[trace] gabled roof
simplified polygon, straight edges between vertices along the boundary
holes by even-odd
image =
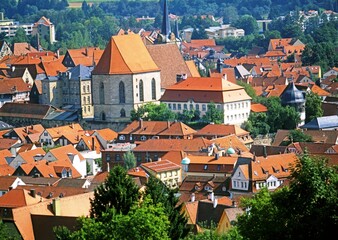
[[[97,65],[93,70],[93,74],[97,75],[126,74],[144,73],[147,72],[159,71],[158,67],[152,58],[147,49],[142,41],[141,37],[137,34],[130,35],[113,36],[110,40],[105,49],[100,60]]]
[[[15,169],[7,164],[1,164],[0,167],[0,176],[12,175],[14,173]]]
[[[21,189],[13,189],[4,195],[0,197],[0,207],[3,207],[14,208],[26,206],[34,204],[39,203],[41,199],[40,197],[34,197],[30,195],[29,191]]]
[[[189,68],[183,58],[177,45],[175,44],[156,44],[154,45],[146,45],[148,51],[151,56],[156,64],[161,70],[161,88],[166,88],[176,83],[177,79],[177,75],[185,74],[189,77],[193,76],[192,75]]]
[[[37,148],[29,151],[19,153],[18,156],[19,156],[27,163],[34,163],[35,161],[35,156],[44,156],[46,154],[44,150],[41,148]]]
[[[4,138],[0,138],[0,149],[10,149],[14,144],[18,143],[19,140],[15,139]],[[1,165],[1,161],[0,159],[0,163]]]
[[[8,164],[6,160],[6,157],[10,157],[12,156],[11,152],[7,149],[2,149],[4,150],[0,150],[0,165],[6,165]]]
[[[28,43],[24,42],[20,43],[14,43],[13,46],[12,50],[13,54],[18,56],[21,55],[26,55],[28,53],[34,52],[38,52],[38,50],[33,47]]]
[[[16,176],[1,176],[0,179],[0,190],[6,191],[10,189],[8,188],[14,183],[17,178]]]
[[[47,128],[46,130],[50,135],[53,139],[56,139],[62,136],[63,135],[68,135],[70,134],[76,137],[77,136],[79,131],[83,131],[83,130],[82,126],[78,123],[72,123],[74,124],[61,126],[51,128]]]
[[[192,77],[201,77],[199,72],[198,71],[198,70],[193,60],[187,60],[186,62],[185,60],[187,67],[188,67]]]
[[[117,132],[109,128],[105,128],[103,129],[99,129],[94,131],[97,132],[99,136],[103,138],[106,141],[111,141],[117,138],[118,134]]]
[[[195,133],[196,131],[182,122],[174,122],[169,126],[171,127],[167,128],[163,131],[158,134],[158,135],[163,136],[187,136]]]
[[[22,78],[0,78],[0,94],[14,94],[12,95],[19,93],[30,92],[31,86],[23,81]]]
[[[81,161],[85,160],[85,159],[81,153],[77,150],[75,149],[73,145],[69,144],[69,145],[59,147],[51,149],[49,152],[50,153],[57,159],[60,160],[66,159],[69,160],[69,158],[68,154],[78,155]]]
[[[50,105],[35,104],[29,103],[30,104],[22,103],[6,102],[0,109],[0,116],[15,117],[25,118],[44,119],[51,111],[56,110],[56,108]]]
[[[255,113],[260,112],[266,112],[268,111],[267,107],[262,104],[258,103],[254,104],[251,104],[251,111],[253,112],[257,112]]]
[[[95,47],[86,47],[88,48],[74,49],[68,49],[62,61],[64,64],[64,61],[65,57],[69,55],[69,56],[72,60],[75,66],[82,64],[82,65],[87,66],[92,66],[98,63],[103,53],[103,50],[100,49]]]
[[[50,61],[42,61],[41,63],[41,67],[44,69],[46,76],[50,77],[51,76],[58,76],[59,72],[64,72],[68,69],[62,64],[62,60],[61,58]]]
[[[235,150],[240,150],[243,152],[248,152],[248,149],[242,141],[240,141],[236,135],[232,134],[233,135],[230,135],[218,138],[211,140],[214,143],[218,145],[222,148],[226,148],[227,149],[231,147],[232,148]]]
[[[93,69],[93,67],[89,66],[85,66],[81,64],[78,65],[70,69],[69,72],[71,73],[70,76],[70,80],[74,80],[78,81],[79,79],[82,80],[86,80],[91,79],[91,73]]]
[[[40,124],[35,124],[37,125],[33,125],[22,127],[14,128],[13,130],[18,136],[21,141],[24,141],[26,137],[32,134],[40,134],[45,130],[43,126]]]

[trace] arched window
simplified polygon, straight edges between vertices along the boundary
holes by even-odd
[[[104,121],[106,120],[106,114],[103,112],[101,112],[101,120]]]
[[[104,95],[104,84],[102,81],[100,84],[99,94],[100,96],[99,95],[100,99],[100,104],[104,104],[104,98],[105,100]]]
[[[88,96],[87,99],[87,103],[90,104],[91,103],[90,98],[90,96]]]
[[[86,97],[83,97],[83,104],[86,104]]]
[[[151,85],[152,89],[152,99],[155,100],[156,100],[156,83],[154,78],[153,77]]]
[[[90,87],[91,86],[87,85],[87,90],[88,94],[90,91]]]
[[[84,85],[83,87],[83,93],[87,92],[86,91],[86,89]]]
[[[121,81],[119,84],[119,103],[125,103],[125,87],[123,82]]]
[[[143,86],[143,80],[140,80],[139,85],[139,93],[140,101],[144,101],[144,97]]]
[[[120,117],[126,117],[126,113],[123,107],[120,112]]]

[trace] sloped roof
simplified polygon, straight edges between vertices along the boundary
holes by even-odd
[[[267,107],[262,104],[258,103],[254,104],[251,104],[251,111],[254,112],[266,112],[268,111]]]
[[[159,71],[158,67],[152,58],[147,49],[142,41],[141,37],[137,34],[130,35],[113,36],[110,40],[105,49],[100,60],[97,65],[93,70],[93,74],[99,75],[114,74],[131,74],[148,72]]]
[[[13,145],[17,143],[18,141],[17,139],[1,138],[0,139],[0,149],[10,149]],[[0,159],[0,163],[1,165],[1,161]]]
[[[25,118],[44,119],[46,115],[48,115],[50,111],[55,110],[56,108],[50,105],[35,104],[29,103],[31,104],[22,103],[18,103],[6,102],[0,109],[0,116],[18,117]]]
[[[177,170],[181,168],[180,165],[178,165],[166,159],[162,159],[164,160],[154,161],[155,162],[142,163],[141,166],[143,168],[147,171],[148,170],[154,171],[156,173],[166,172],[168,171]]]
[[[79,77],[82,81],[83,79],[86,80],[91,79],[91,73],[93,69],[94,68],[90,66],[88,67],[81,64],[78,65],[70,69],[69,71],[71,74],[70,79],[73,80],[79,80]]]
[[[11,152],[7,149],[2,149],[4,150],[0,150],[0,165],[6,165],[8,164],[5,158],[7,157],[11,157],[12,156]]]
[[[284,91],[281,96],[281,101],[283,105],[294,104],[302,103],[305,102],[305,98],[302,91],[298,90],[294,83],[295,82],[290,82],[287,87]]]
[[[177,45],[175,44],[157,44],[153,45],[146,45],[146,47],[154,61],[161,71],[161,88],[166,88],[176,83],[177,75],[185,74],[189,77],[193,76],[192,75],[189,68],[185,62],[181,54]]]
[[[81,64],[85,66],[92,66],[98,63],[104,51],[98,48],[94,47],[86,47],[88,48],[74,49],[68,49],[62,61],[63,62],[65,57],[68,55],[69,55],[73,62],[75,66]]]
[[[171,127],[167,128],[163,131],[158,134],[158,135],[163,136],[163,135],[168,136],[186,136],[192,134],[196,132],[197,131],[193,129],[185,124],[181,122],[174,122],[169,126]]]
[[[1,164],[0,167],[0,176],[12,175],[14,173],[15,169],[7,164]]]
[[[204,127],[196,132],[194,135],[199,136],[224,136],[234,134],[237,136],[245,135],[250,133],[237,126],[238,125],[222,124],[209,124]]]
[[[316,130],[317,129],[319,130],[329,128],[334,128],[338,127],[338,117],[337,115],[334,115],[330,116],[318,117],[300,127],[301,128],[312,129]]]
[[[21,189],[13,189],[4,195],[0,197],[0,207],[3,207],[14,208],[26,206],[38,203],[40,202],[40,197],[34,197],[29,194],[29,191]]]
[[[95,130],[104,140],[109,141],[113,140],[117,138],[118,134],[117,132],[109,128],[105,128],[103,129]]]
[[[59,147],[51,149],[49,152],[57,159],[60,160],[67,159],[67,160],[69,159],[68,154],[71,154],[78,155],[81,161],[85,159],[81,153],[76,149],[75,149],[73,145],[69,144],[69,145]]]
[[[0,94],[14,94],[22,92],[30,92],[31,86],[23,81],[22,78],[3,78],[5,79],[0,79]]]
[[[243,152],[248,152],[248,149],[242,141],[240,141],[236,135],[232,134],[233,135],[230,135],[218,138],[211,140],[214,143],[220,145],[221,148],[225,148],[227,149],[230,147],[236,150],[240,150]]]
[[[187,60],[186,62],[185,60],[187,67],[188,67],[192,77],[201,77],[199,71],[198,73],[198,69],[197,69],[195,64],[193,60]]]
[[[45,151],[41,148],[37,148],[29,151],[19,153],[18,156],[19,156],[27,163],[34,163],[35,161],[34,157],[37,155],[41,155],[43,156],[45,155]]]
[[[16,176],[1,176],[0,179],[0,190],[8,190],[9,188],[14,182],[17,178]]]
[[[18,56],[21,55],[26,55],[28,53],[34,52],[38,52],[38,50],[33,47],[28,43],[24,42],[20,43],[15,43],[13,44],[13,48],[12,50],[13,54]]]

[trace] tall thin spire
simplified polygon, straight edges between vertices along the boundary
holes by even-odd
[[[171,28],[170,24],[168,8],[168,4],[167,0],[164,0],[163,16],[163,20],[162,25],[161,34],[166,37],[167,40],[170,39]]]

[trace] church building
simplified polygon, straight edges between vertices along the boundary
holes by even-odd
[[[94,106],[94,120],[106,122],[124,122],[130,120],[130,114],[131,110],[136,109],[143,104],[151,102],[157,103],[161,95],[161,87],[160,70],[150,55],[141,38],[138,34],[113,36],[108,43],[100,60],[92,73],[93,104]]]

